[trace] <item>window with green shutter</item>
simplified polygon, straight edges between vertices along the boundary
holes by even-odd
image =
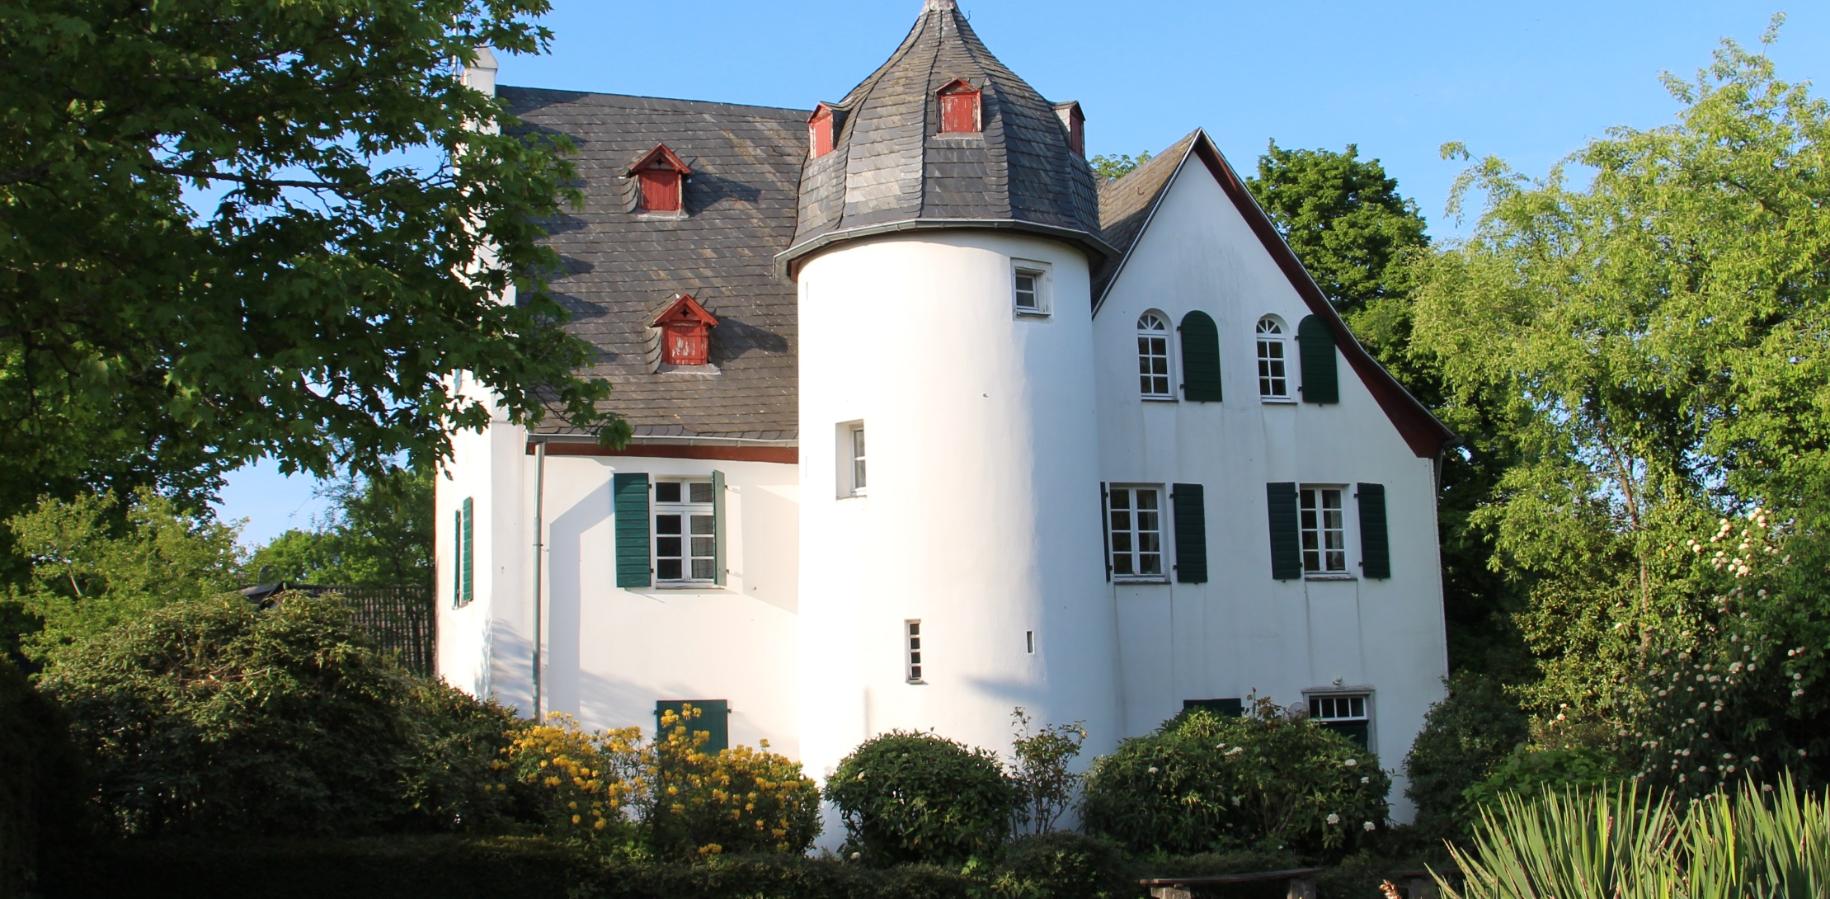
[[[729,704],[727,700],[663,700],[656,703],[655,713],[658,737],[665,737],[662,727],[663,716],[670,711],[685,719],[689,734],[706,733],[709,737],[699,748],[710,755],[729,747]]]
[[[1277,580],[1295,580],[1303,577],[1302,556],[1299,529],[1297,486],[1294,482],[1267,483],[1267,501],[1271,558],[1273,578]]]
[[[1222,395],[1219,337],[1216,324],[1210,316],[1201,311],[1193,311],[1186,314],[1180,325],[1183,373],[1183,387],[1185,399],[1192,402],[1220,402]]]
[[[649,480],[647,473],[618,473],[613,476],[614,551],[617,587],[646,587],[651,586],[650,557]]]
[[[473,499],[467,497],[463,502],[461,511],[460,588],[460,604],[467,604],[474,600],[474,558],[475,554],[474,535],[474,510]]]
[[[1380,484],[1359,483],[1357,487],[1361,548],[1362,576],[1372,579],[1390,579],[1391,571],[1385,488]]]
[[[1205,583],[1208,579],[1208,571],[1203,486],[1198,484],[1173,484],[1171,494],[1176,554],[1175,567],[1176,581],[1183,583]]]
[[[1302,376],[1301,391],[1303,403],[1330,404],[1339,402],[1336,347],[1333,333],[1327,322],[1317,315],[1309,315],[1300,322],[1297,332]]]

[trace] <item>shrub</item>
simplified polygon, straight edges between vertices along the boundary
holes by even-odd
[[[529,795],[535,815],[551,837],[584,847],[599,857],[633,859],[655,854],[668,859],[736,853],[771,852],[804,853],[819,833],[819,794],[813,782],[802,775],[799,764],[777,754],[740,745],[713,754],[700,751],[709,734],[691,730],[690,722],[701,710],[689,705],[681,713],[668,712],[662,717],[663,737],[653,744],[644,743],[638,727],[587,733],[569,716],[554,713],[545,724],[525,728],[508,747],[504,764]]]
[[[702,865],[660,864],[616,864],[607,869],[596,889],[587,893],[607,899],[672,899],[683,896],[729,896],[750,899],[962,899],[979,895],[978,881],[968,875],[933,866],[914,864],[881,869],[834,860],[775,855],[771,856],[722,856]]]
[[[81,797],[73,751],[68,739],[64,719],[50,702],[33,690],[23,674],[5,657],[0,655],[0,896],[32,895],[45,850],[59,845],[67,849],[77,834]]]
[[[1348,739],[1259,699],[1245,716],[1232,717],[1197,709],[1165,724],[1154,734],[1126,740],[1111,754],[1096,760],[1087,776],[1083,819],[1089,832],[1110,837],[1135,852],[1185,854],[1240,848],[1269,848],[1329,854],[1346,853],[1386,820],[1389,780],[1369,753]]]
[[[477,791],[461,782],[489,783],[493,775],[481,755],[490,740],[477,734],[478,723],[502,717],[448,692],[416,693],[415,680],[359,640],[347,606],[333,598],[286,596],[261,611],[235,596],[177,603],[66,648],[42,684],[71,714],[73,737],[87,761],[94,791],[114,830],[127,835],[228,833],[277,835],[354,834],[415,826],[456,826],[465,809],[478,815]]]
[[[1439,874],[1437,880],[1446,899],[1535,899],[1542,896],[1605,896],[1617,899],[1711,899],[1719,897],[1813,897],[1830,895],[1830,797],[1802,794],[1786,776],[1776,787],[1745,782],[1733,794],[1718,790],[1680,812],[1677,797],[1653,797],[1634,784],[1589,790],[1545,791],[1533,796],[1506,794],[1484,811],[1468,845],[1451,850],[1466,884],[1459,892]]]
[[[1530,738],[1527,716],[1497,681],[1478,675],[1459,672],[1448,681],[1449,696],[1431,707],[1404,763],[1409,782],[1405,794],[1417,805],[1417,829],[1434,839],[1459,835],[1472,817],[1462,794],[1485,777],[1515,748]]]
[[[1070,769],[1088,735],[1084,724],[1050,725],[1035,730],[1027,713],[1019,706],[1012,712],[1013,736],[1013,760],[1011,774],[1020,795],[1015,822],[1016,829],[1038,834],[1049,832],[1072,803],[1082,777]]]
[[[1005,838],[1019,797],[996,755],[931,734],[895,731],[865,741],[840,763],[826,785],[825,797],[839,807],[848,833],[847,849],[878,865],[911,862],[956,863],[993,856]]]
[[[410,830],[499,832],[527,815],[506,788],[500,761],[514,737],[527,725],[509,709],[493,701],[481,701],[442,682],[411,677],[402,698],[407,750],[402,772],[402,791],[406,808],[402,822]]]
[[[991,872],[987,892],[998,899],[1114,899],[1131,896],[1138,892],[1129,861],[1117,845],[1109,841],[1072,832],[1051,832],[1018,838],[1006,848],[1002,863]]]
[[[1484,778],[1466,789],[1463,797],[1464,807],[1473,810],[1492,804],[1509,794],[1535,795],[1545,790],[1596,788],[1619,779],[1623,774],[1619,760],[1608,750],[1597,746],[1576,743],[1560,746],[1551,746],[1535,743],[1517,746]]]

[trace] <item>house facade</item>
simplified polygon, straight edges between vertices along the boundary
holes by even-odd
[[[1005,751],[1013,706],[1044,722],[1085,722],[1089,758],[1195,704],[1233,711],[1253,694],[1301,706],[1399,766],[1447,672],[1435,505],[1437,459],[1452,436],[1358,345],[1208,137],[1198,130],[1124,178],[1100,184],[1087,165],[1080,105],[1050,102],[995,59],[950,0],[927,0],[910,34],[882,66],[841,99],[798,110],[503,87],[498,92],[523,129],[569,136],[586,205],[548,228],[564,267],[552,284],[636,436],[614,453],[561,422],[461,434],[439,488],[439,671],[454,684],[535,714],[564,710],[594,727],[645,725],[680,701],[702,706],[715,744],[768,742],[820,778],[864,738],[893,729],[919,729]],[[466,74],[476,87],[496,89],[487,64]],[[1408,817],[1398,779],[1393,809]]]

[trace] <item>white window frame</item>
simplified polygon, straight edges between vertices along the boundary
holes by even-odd
[[[904,638],[906,682],[910,684],[925,684],[924,676],[923,636],[920,619],[909,619],[904,622],[903,636]]]
[[[1161,484],[1117,484],[1107,486],[1107,532],[1108,560],[1115,582],[1160,583],[1167,581],[1168,571],[1165,548],[1166,536],[1164,521],[1166,492]],[[1138,497],[1151,495],[1153,508],[1147,510],[1141,509]],[[1141,512],[1149,512],[1154,518],[1154,527],[1144,527]],[[1150,556],[1155,558],[1155,571],[1143,571]],[[1154,550],[1144,549],[1145,538],[1154,543]],[[1127,571],[1121,570],[1120,559],[1125,559]]]
[[[1348,538],[1347,489],[1345,485],[1323,484],[1302,484],[1298,490],[1298,522],[1299,544],[1304,574],[1307,578],[1330,579],[1351,577],[1348,556]],[[1325,516],[1330,510],[1340,515],[1336,527],[1329,527]],[[1334,509],[1328,509],[1327,502],[1331,494],[1337,503]],[[1330,537],[1335,538],[1339,543],[1330,543]]]
[[[711,496],[713,481],[709,478],[685,477],[663,477],[654,479],[651,509],[651,556],[654,566],[654,583],[658,588],[715,586],[716,581],[716,531],[715,502]],[[661,519],[665,516],[679,516],[681,525],[680,534],[662,534]],[[663,559],[679,559],[681,578],[668,578],[662,574]],[[681,541],[679,555],[662,555],[662,540],[676,537]],[[679,485],[681,499],[676,502],[661,501],[662,488],[667,485]],[[709,564],[711,573],[702,578],[693,577],[693,562],[702,559]],[[694,518],[701,518],[710,523],[711,531],[706,534],[693,534]],[[703,484],[708,498],[702,502],[691,501],[692,487]],[[710,549],[704,556],[696,553],[693,546],[695,539],[709,541]]]
[[[1255,356],[1257,367],[1257,380],[1261,398],[1265,403],[1293,403],[1295,394],[1291,387],[1290,348],[1288,328],[1280,318],[1273,314],[1260,317],[1255,327]]]
[[[1158,310],[1149,310],[1140,315],[1136,327],[1137,352],[1140,395],[1145,401],[1175,402],[1174,364],[1171,335],[1174,330],[1170,317]],[[1162,327],[1151,327],[1152,320]],[[1153,345],[1160,340],[1160,348]],[[1159,360],[1161,371],[1157,371]]]
[[[1366,728],[1368,749],[1375,745],[1374,702],[1373,690],[1367,689],[1347,689],[1337,687],[1306,691],[1305,696],[1311,720],[1324,726],[1339,724],[1364,724]]]
[[[1052,314],[1052,306],[1050,268],[1047,263],[1020,259],[1012,259],[1012,293],[1014,314],[1022,318],[1046,318]],[[1020,284],[1026,276],[1032,279],[1032,288],[1029,292],[1033,305],[1027,306],[1023,304],[1024,292]]]
[[[835,442],[836,471],[835,476],[837,497],[841,499],[867,496],[868,476],[865,451],[866,445],[865,425],[861,419],[837,424]]]

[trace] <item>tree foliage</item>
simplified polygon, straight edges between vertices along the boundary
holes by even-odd
[[[47,500],[35,510],[15,515],[4,526],[30,564],[29,575],[20,583],[0,590],[0,606],[12,607],[21,630],[3,636],[21,640],[23,654],[42,662],[61,647],[176,602],[193,600],[237,587],[240,557],[234,528],[184,512],[175,502],[144,488],[126,499],[110,495],[87,495],[69,501]]]
[[[1143,151],[1135,157],[1128,154],[1097,154],[1089,162],[1096,177],[1105,181],[1109,181],[1124,177],[1154,157],[1149,151]]]
[[[333,503],[326,519],[313,530],[289,530],[255,551],[246,565],[247,577],[261,582],[286,581],[341,586],[431,585],[435,576],[433,475],[430,469],[392,468],[366,477],[354,476],[332,483],[325,493]]]
[[[1586,146],[1542,180],[1527,179],[1494,158],[1474,163],[1455,192],[1458,201],[1479,190],[1487,204],[1469,240],[1424,262],[1418,273],[1415,349],[1441,368],[1449,408],[1484,408],[1521,449],[1499,479],[1497,499],[1475,515],[1495,535],[1495,561],[1531,599],[1519,622],[1546,679],[1531,695],[1540,710],[1565,702],[1597,714],[1618,713],[1659,629],[1677,624],[1695,590],[1660,555],[1722,513],[1762,502],[1782,515],[1796,508],[1830,446],[1830,243],[1822,210],[1830,195],[1823,173],[1830,109],[1804,86],[1780,81],[1768,59],[1727,42],[1694,82],[1666,81],[1681,109],[1674,124],[1647,130],[1618,129]]]
[[[342,468],[374,469],[402,452],[425,464],[447,453],[452,428],[481,428],[490,414],[479,399],[452,391],[448,373],[467,370],[498,393],[502,412],[519,421],[556,409],[581,427],[610,424],[595,408],[608,388],[575,375],[590,351],[558,327],[561,311],[540,286],[555,259],[539,245],[540,219],[560,211],[571,175],[553,145],[475,125],[501,119],[500,103],[454,79],[453,61],[474,61],[482,44],[513,53],[541,52],[550,35],[532,19],[547,10],[547,0],[111,3],[51,0],[16,7],[0,18],[7,89],[0,102],[0,317],[0,454],[12,467],[0,496],[0,516],[43,495],[147,485],[209,492],[222,471],[262,456],[325,477]],[[497,302],[513,285],[517,302]]]

